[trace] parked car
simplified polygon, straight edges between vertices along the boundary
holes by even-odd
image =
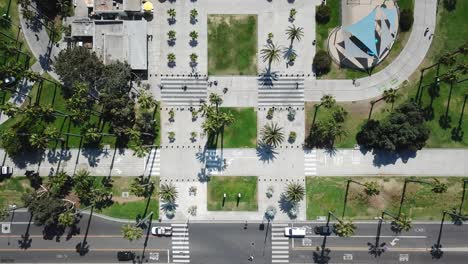
[[[1,175],[4,176],[12,175],[13,173],[13,168],[8,166],[2,166],[1,169]]]
[[[172,236],[172,231],[173,233],[172,227],[154,226],[156,227],[152,227],[151,234],[157,236]]]
[[[329,226],[317,226],[315,227],[314,228],[314,232],[316,235],[327,236],[331,235],[332,231],[332,228]]]
[[[303,227],[285,227],[284,234],[285,236],[290,237],[305,237],[306,233],[306,229]]]
[[[117,253],[117,257],[119,261],[130,261],[135,259],[135,253],[130,251],[120,251]]]

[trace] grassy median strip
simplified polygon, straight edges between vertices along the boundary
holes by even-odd
[[[373,177],[367,176],[365,177],[307,177],[306,182],[307,210],[307,218],[313,220],[320,216],[326,216],[327,212],[331,211],[340,216],[343,212],[347,181],[349,179],[362,183],[374,181],[378,183],[380,194],[369,197],[365,192],[365,188],[359,184],[351,183],[349,189],[345,217],[356,219],[373,219],[378,216],[384,211],[394,214],[398,213],[403,188],[405,179],[409,179],[409,177],[395,177],[391,176]],[[459,208],[461,202],[463,183],[463,178],[459,177],[445,177],[441,178],[437,177],[439,181],[446,184],[448,188],[445,193],[434,193],[431,186],[427,184],[413,183],[408,182],[404,202],[402,208],[402,212],[415,220],[436,220],[440,219],[443,209],[449,211],[453,208]],[[428,182],[434,181],[434,177],[410,177],[413,179]],[[467,203],[465,203],[461,211],[466,213],[468,209]]]
[[[241,176],[213,176],[208,183],[208,210],[215,211],[257,211],[258,206],[257,201],[257,177],[253,176],[249,176],[245,177]],[[223,202],[223,194],[226,193],[226,197]],[[238,198],[238,193],[242,194],[239,200]]]

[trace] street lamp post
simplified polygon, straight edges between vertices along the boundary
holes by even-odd
[[[10,9],[12,0],[9,0],[7,7],[7,8],[6,12],[1,16],[9,22],[11,20],[11,16],[9,14]]]
[[[381,231],[383,221],[385,221],[385,215],[389,216],[397,221],[398,217],[384,211],[383,211],[381,215],[381,217],[379,217],[379,222],[378,224],[376,237],[375,244],[369,243],[368,244],[369,248],[369,252],[375,256],[375,257],[379,256],[386,251],[385,250],[386,243],[380,243]]]
[[[442,233],[443,232],[443,228],[445,217],[447,214],[460,219],[464,219],[464,217],[458,214],[453,213],[445,211],[443,211],[443,213],[440,226],[437,242],[431,248],[431,255],[435,258],[441,258],[443,254],[442,247],[441,243],[440,245]]]

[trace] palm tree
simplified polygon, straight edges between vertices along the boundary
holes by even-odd
[[[135,195],[136,196],[141,197],[145,196],[145,194],[146,190],[144,185],[141,182],[139,178],[135,178],[130,185],[130,193]]]
[[[92,127],[88,127],[90,128],[86,128],[84,132],[83,130],[83,137],[85,140],[86,141],[92,142],[96,142],[101,138],[101,134],[98,129],[99,128]]]
[[[176,58],[175,54],[173,53],[169,53],[171,54],[168,54],[167,58],[169,62],[170,63],[171,63],[175,62]]]
[[[273,61],[279,61],[281,57],[281,51],[279,47],[278,47],[273,43],[269,43],[260,51],[263,61],[266,62],[268,61],[268,71],[269,73],[271,69],[271,65]]]
[[[449,124],[450,122],[448,114],[450,106],[451,98],[452,96],[453,84],[457,82],[459,77],[456,71],[455,70],[451,70],[445,74],[441,77],[442,81],[443,81],[450,84],[449,96],[448,96],[446,109],[445,114],[444,116],[441,116],[441,123],[443,127],[447,127],[451,126]]]
[[[211,104],[215,104],[217,109],[218,109],[219,105],[221,105],[223,102],[223,100],[220,95],[219,95],[215,93],[211,93],[209,96],[209,100]]]
[[[297,27],[293,24],[291,27],[290,25],[286,31],[286,35],[287,35],[289,40],[291,40],[290,47],[294,46],[293,45],[294,40],[297,39],[299,42],[304,35],[303,28],[299,27]]]
[[[149,147],[143,145],[142,142],[138,142],[138,144],[137,144],[132,148],[134,152],[133,155],[135,155],[140,158],[142,158],[146,156],[149,152],[150,151]]]
[[[11,118],[15,116],[20,110],[20,108],[14,104],[10,102],[7,102],[6,104],[2,106],[2,110],[5,114],[6,115]]]
[[[456,63],[456,54],[450,53],[446,53],[445,55],[439,58],[439,63],[448,66],[450,66]]]
[[[391,103],[391,110],[393,110],[394,104],[396,100],[399,96],[397,93],[397,89],[390,88],[390,89],[384,91],[383,93],[383,97],[386,103]]]
[[[191,55],[190,53],[190,59],[192,63],[195,63],[197,61],[198,55],[196,53],[192,53]]]
[[[192,9],[190,12],[190,17],[192,21],[195,20],[198,15],[198,11],[196,9]]]
[[[305,193],[305,189],[303,185],[297,182],[291,182],[293,183],[289,183],[286,187],[285,196],[289,202],[297,203],[303,200]]]
[[[403,231],[409,231],[411,228],[411,219],[407,217],[404,213],[401,214],[391,222],[391,229],[396,233],[400,233]]]
[[[66,227],[72,226],[73,225],[75,221],[75,217],[73,213],[66,211],[68,212],[61,213],[58,218],[58,222],[61,226]]]
[[[191,31],[189,34],[189,35],[193,42],[194,41],[198,38],[198,33],[195,31]]]
[[[176,16],[176,12],[174,8],[173,10],[172,8],[168,10],[167,13],[172,19]]]
[[[50,140],[59,140],[60,138],[60,133],[57,128],[53,126],[48,126],[50,127],[46,127],[44,131],[44,135]]]
[[[321,104],[320,102],[319,106],[323,106],[328,109],[332,108],[336,103],[334,96],[330,95],[324,95],[321,99]]]
[[[47,148],[48,144],[48,138],[43,134],[39,134],[33,133],[35,134],[31,134],[29,138],[29,142],[31,145],[31,146],[36,148],[39,150],[44,150]]]
[[[334,230],[335,234],[341,237],[349,237],[353,235],[355,231],[356,227],[352,222],[351,220],[346,222],[344,221],[338,221],[338,222],[334,224]]]
[[[131,242],[132,242],[141,238],[143,234],[143,230],[141,228],[128,224],[127,225],[123,225],[121,229],[123,236],[123,237]]]
[[[156,106],[156,102],[150,92],[146,90],[142,90],[138,98],[138,104],[144,109],[150,109]]]
[[[378,183],[376,181],[372,181],[370,182],[366,182],[363,184],[365,188],[365,193],[369,196],[371,196],[378,195],[380,192]]]
[[[284,139],[284,133],[282,132],[282,128],[278,127],[277,123],[269,123],[264,126],[261,131],[262,142],[268,145],[276,147],[282,143]]]
[[[174,203],[178,196],[178,192],[174,184],[161,184],[159,195],[161,200],[168,203]]]
[[[176,31],[172,30],[171,30],[167,33],[169,40],[170,40],[174,41],[176,38]]]

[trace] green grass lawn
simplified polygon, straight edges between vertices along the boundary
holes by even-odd
[[[341,1],[337,0],[330,0],[326,2],[332,8],[332,15],[330,21],[324,25],[317,24],[317,51],[320,49],[327,50],[327,43],[326,43],[328,36],[332,29],[340,25],[341,18],[338,10],[341,10]],[[411,31],[405,32],[399,32],[391,50],[387,57],[378,65],[373,69],[372,74],[374,74],[382,70],[390,64],[400,53],[407,42]],[[340,68],[333,62],[331,69],[328,74],[320,76],[320,79],[355,79],[367,77],[368,73],[362,71],[346,68]],[[414,4],[414,0],[400,0],[398,3],[400,10],[405,9],[413,10]]]
[[[256,57],[257,51],[257,15],[208,15],[208,73],[211,75],[257,75],[257,61]]]
[[[349,217],[355,219],[371,219],[380,215],[383,210],[397,215],[398,211],[405,177],[387,177],[352,177],[353,180],[363,183],[367,181],[377,181],[380,186],[380,195],[369,197],[364,193],[364,187],[351,183],[349,191],[345,217]],[[440,194],[434,194],[429,185],[414,183],[408,183],[402,211],[413,219],[418,220],[437,220],[441,218],[441,214],[443,210],[450,210],[454,207],[459,207],[461,200],[463,178],[458,177],[437,178],[448,185],[448,192]],[[340,216],[342,215],[347,179],[346,177],[306,177],[307,218],[313,220],[320,216],[325,216],[329,210]],[[432,181],[433,177],[417,177],[418,180]],[[467,213],[468,207],[467,203],[464,203],[463,212]]]
[[[9,42],[14,41],[11,39],[16,39],[18,35],[18,26],[20,25],[18,7],[18,0],[12,0],[10,9],[9,14],[11,17],[11,27],[5,27],[0,24],[0,32],[3,32],[0,35],[0,42],[5,42],[3,41]],[[18,40],[19,41],[18,46],[21,51],[29,55],[30,57],[29,65],[33,65],[36,60],[29,48],[29,47],[24,37],[22,32],[20,32]],[[7,10],[8,0],[4,1],[0,1],[0,11],[2,15]],[[19,55],[19,63],[26,63],[26,55]],[[0,64],[5,62],[3,55],[5,54],[0,54]],[[16,61],[16,56],[10,57],[7,60],[11,62]]]
[[[212,147],[235,148],[253,148],[256,146],[257,126],[257,120],[256,113],[254,108],[220,108],[220,112],[231,112],[234,116],[235,122],[229,126],[224,129],[224,133],[219,133],[217,140],[217,144],[212,144]],[[221,145],[221,141],[223,142]]]
[[[23,203],[21,199],[23,192],[24,194],[27,190],[31,190],[30,184],[28,179],[24,177],[15,177],[13,178],[0,178],[0,204],[6,207],[10,204],[15,204],[19,207],[23,207]]]
[[[256,211],[258,207],[257,200],[257,177],[251,176],[247,177],[235,176],[229,176],[225,177],[221,176],[213,176],[208,183],[208,210],[215,211]],[[238,205],[237,204],[237,197],[238,193],[241,193],[241,197]],[[222,205],[224,192],[227,196],[223,207]]]
[[[435,98],[432,104],[434,111],[434,117],[426,123],[431,131],[429,139],[426,146],[436,148],[459,148],[468,146],[468,138],[466,135],[468,132],[467,110],[465,107],[465,113],[462,124],[462,129],[466,133],[462,141],[454,141],[451,137],[451,131],[453,127],[457,126],[463,104],[464,94],[468,92],[468,80],[454,86],[450,103],[449,114],[451,118],[451,128],[447,129],[443,129],[439,124],[439,117],[445,113],[448,100],[449,88],[448,84],[442,83],[440,87],[440,96]],[[438,11],[438,17],[436,30],[433,41],[426,58],[420,68],[428,67],[434,63],[447,52],[453,51],[467,41],[464,36],[468,35],[468,20],[465,19],[465,14],[468,13],[468,1],[459,1],[454,11],[449,12],[440,4]],[[348,135],[336,144],[336,147],[352,147],[356,142],[355,137],[361,126],[367,119],[370,108],[369,100],[343,104],[346,110],[350,113],[345,123],[345,127]],[[410,82],[402,85],[399,90],[400,96],[394,106],[394,108],[403,103],[415,97],[419,82],[420,72],[418,69],[410,79]],[[391,105],[381,101],[375,105],[373,112],[372,118],[381,120],[386,117],[391,110]],[[423,86],[430,83],[435,79],[436,72],[435,68],[424,72]],[[423,91],[422,104],[423,108],[428,107],[431,101],[427,88]],[[306,114],[306,121],[311,122],[313,115],[312,102],[305,106],[308,110]],[[457,59],[459,63],[468,63],[468,56],[463,56],[459,55]],[[449,69],[443,65],[440,69],[440,74],[445,72]],[[322,118],[323,111],[320,110],[316,120]],[[460,80],[466,79],[466,76],[461,75]],[[306,131],[311,127],[307,124]]]

